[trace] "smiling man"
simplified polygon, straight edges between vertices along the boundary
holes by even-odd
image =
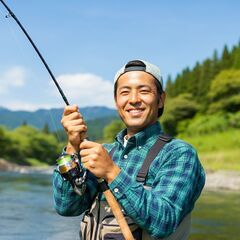
[[[109,187],[121,206],[135,239],[188,239],[190,229],[191,213],[204,185],[205,179],[204,171],[200,163],[195,148],[181,140],[172,138],[164,134],[158,119],[163,112],[165,97],[160,69],[156,66],[143,60],[133,60],[124,65],[117,73],[114,80],[114,98],[119,115],[126,126],[117,136],[114,143],[102,145],[91,141],[83,141],[87,128],[77,106],[67,106],[64,111],[62,123],[68,135],[68,143],[66,149],[66,154],[75,154],[80,148],[81,162],[90,172],[86,181],[87,185],[85,193],[81,196],[77,195],[73,190],[69,182],[64,180],[57,170],[54,173],[54,191],[55,207],[58,213],[65,216],[74,216],[85,213],[81,224],[81,239],[123,239],[118,225],[102,194],[98,192],[98,184],[95,177],[106,179]]]

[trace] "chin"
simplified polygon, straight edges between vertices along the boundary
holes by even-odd
[[[146,126],[146,123],[138,120],[139,121],[132,121],[126,122],[126,126],[130,128],[142,129],[143,128]]]

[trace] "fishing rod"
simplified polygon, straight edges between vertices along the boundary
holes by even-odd
[[[68,156],[67,157],[63,155],[57,160],[59,170],[61,174],[68,180],[69,180],[74,190],[77,194],[81,195],[85,192],[86,184],[87,171],[83,169],[79,162],[79,151],[78,153],[78,157],[74,159]],[[117,201],[108,186],[104,179],[98,179],[99,184],[101,189],[104,194],[109,205],[115,217],[126,240],[134,240],[132,233],[124,217],[120,207]],[[70,105],[66,97],[56,79],[42,55],[29,35],[16,16],[3,0],[0,0],[3,5],[8,11],[8,15],[6,15],[6,18],[11,17],[14,19],[25,35],[38,55],[50,75],[60,94],[66,105]]]

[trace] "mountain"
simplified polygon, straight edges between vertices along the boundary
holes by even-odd
[[[33,126],[39,129],[41,129],[47,124],[51,132],[52,131],[56,131],[63,128],[60,121],[62,116],[63,110],[62,108],[56,108],[48,110],[42,109],[33,112],[27,111],[12,111],[6,108],[0,107],[0,125],[3,125],[10,129],[15,128],[23,124],[28,124]],[[117,114],[116,110],[105,107],[85,107],[80,109],[81,113],[86,121],[87,122],[94,122],[97,118],[98,125],[102,127],[106,124],[112,119],[117,118]],[[100,122],[105,123],[100,125]]]

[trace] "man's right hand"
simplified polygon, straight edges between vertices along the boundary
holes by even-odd
[[[62,124],[68,136],[68,141],[67,148],[66,150],[69,154],[78,152],[80,143],[87,137],[86,133],[87,131],[87,127],[84,121],[82,116],[79,111],[77,105],[73,105],[71,106],[66,106],[64,109],[63,115],[61,121]]]

